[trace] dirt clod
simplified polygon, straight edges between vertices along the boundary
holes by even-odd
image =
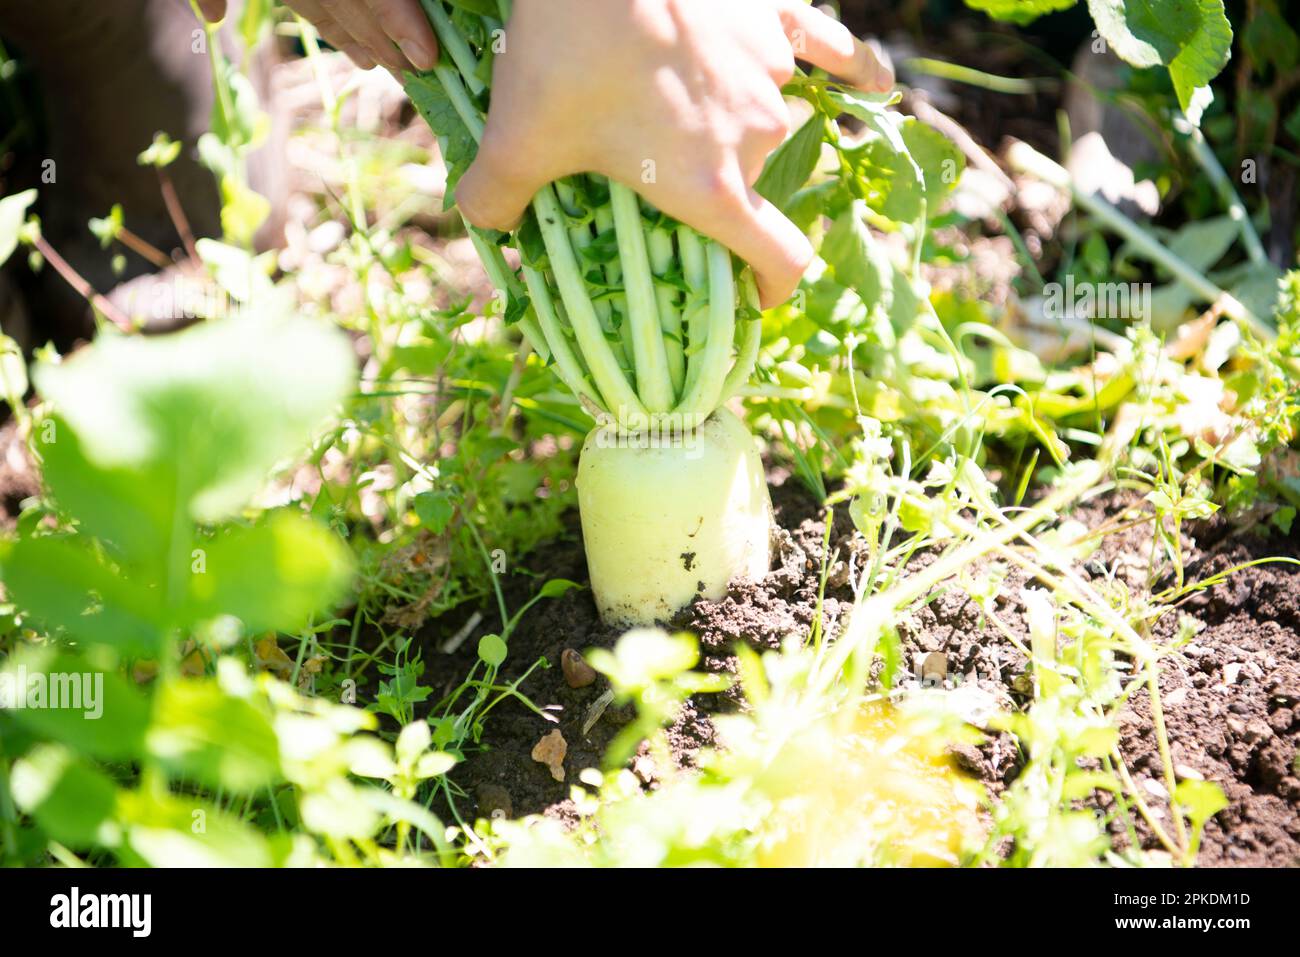
[[[552,731],[539,740],[532,750],[531,756],[534,761],[546,765],[554,779],[561,782],[565,780],[564,758],[567,752],[567,743],[561,731],[557,729]]]

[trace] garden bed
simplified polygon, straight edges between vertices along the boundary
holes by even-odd
[[[1276,564],[1253,568],[1191,597],[1181,609],[1205,625],[1189,646],[1160,662],[1164,718],[1179,777],[1197,775],[1221,785],[1231,804],[1207,825],[1198,864],[1205,866],[1294,866],[1300,862],[1300,783],[1294,767],[1300,736],[1300,566]],[[583,732],[607,683],[600,678],[586,688],[570,688],[559,664],[563,651],[613,646],[621,631],[600,624],[590,592],[582,589],[536,608],[512,635],[509,681],[542,657],[551,665],[534,671],[518,690],[557,720],[551,724],[516,701],[498,707],[477,751],[452,776],[469,795],[460,812],[469,816],[544,814],[571,821],[570,787],[585,767],[599,767],[611,740],[632,713],[612,704]],[[782,543],[771,573],[761,583],[736,585],[719,601],[698,600],[674,624],[699,636],[705,670],[735,674],[734,646],[740,641],[759,651],[776,650],[787,635],[808,635],[817,611],[826,526],[815,499],[781,469],[768,474]],[[900,636],[905,658],[900,689],[936,682],[941,655],[944,688],[977,688],[977,704],[1026,705],[1026,658],[984,620],[978,605],[960,590],[947,586],[917,608]],[[1187,580],[1203,579],[1245,562],[1277,556],[1300,557],[1295,541],[1239,531],[1222,519],[1198,523],[1188,536]],[[1148,700],[1140,687],[1120,713],[1121,749],[1139,786],[1157,800],[1165,799]],[[1096,552],[1078,567],[1090,579],[1116,578],[1141,587],[1152,539],[1145,525],[1103,536]],[[1014,780],[1022,764],[1014,739],[994,732],[981,746],[952,745],[956,765],[995,794]],[[710,714],[738,707],[736,693],[692,697],[668,733],[675,760],[689,768],[698,749],[715,744]],[[842,561],[855,550],[853,525],[841,508],[830,534],[833,562],[822,604],[825,629],[834,634],[853,604]],[[452,656],[438,650],[455,627],[434,622],[420,634],[428,667],[425,679],[440,693],[455,688],[474,661],[475,640],[466,640]],[[582,582],[586,574],[576,514],[570,516],[567,536],[545,546],[528,560],[529,567]],[[1132,494],[1108,492],[1080,505],[1067,517],[1099,529],[1141,504]],[[1028,643],[1024,606],[1017,596],[1026,579],[1013,571],[1003,582],[999,602],[1005,622]],[[558,728],[567,743],[563,782],[530,755],[540,739]],[[657,784],[653,764],[642,754],[631,766],[648,788]],[[536,585],[531,576],[515,575],[507,592],[527,596]],[[1177,613],[1162,618],[1156,636],[1170,637],[1177,625]],[[1141,821],[1137,831],[1144,848],[1159,846]],[[1111,835],[1121,848],[1129,838],[1116,818]],[[931,561],[924,553],[912,559],[918,569]],[[478,631],[496,627],[486,619]]]

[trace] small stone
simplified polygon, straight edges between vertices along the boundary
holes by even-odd
[[[1142,786],[1149,794],[1158,799],[1163,800],[1168,799],[1168,791],[1161,783],[1153,778],[1144,778],[1142,781]]]
[[[561,665],[565,680],[569,687],[577,689],[589,686],[596,680],[597,673],[578,651],[569,647],[561,653]]]
[[[1164,704],[1171,707],[1179,706],[1185,703],[1188,695],[1188,688],[1184,687],[1180,687],[1166,695],[1164,700]]]
[[[958,766],[964,770],[976,776],[982,776],[985,768],[985,763],[983,755],[974,745],[967,743],[949,743],[946,747],[946,753],[950,755]]]
[[[1240,737],[1244,735],[1246,728],[1245,722],[1236,717],[1229,717],[1226,721],[1226,725],[1228,729],[1234,737]]]
[[[1204,781],[1203,774],[1187,764],[1176,764],[1174,768],[1175,776],[1181,780],[1187,780]]]
[[[1257,680],[1261,680],[1264,675],[1263,669],[1256,663],[1252,661],[1244,664],[1242,668],[1243,673],[1248,677]]]
[[[504,787],[493,784],[482,784],[476,790],[479,812],[482,816],[495,820],[510,819],[513,815],[513,808],[511,796]]]
[[[644,785],[650,785],[656,778],[656,768],[653,759],[646,755],[639,755],[632,760],[631,769],[635,777]]]
[[[531,755],[532,759],[547,766],[554,780],[561,782],[565,780],[565,772],[563,763],[567,750],[567,743],[560,730],[555,729],[539,740],[532,750]]]
[[[1238,682],[1243,666],[1239,663],[1234,662],[1224,666],[1223,671],[1223,680],[1226,685],[1233,685]]]
[[[942,686],[947,678],[948,668],[948,660],[946,655],[941,652],[932,652],[924,658],[921,667],[921,677],[924,684],[938,686]]]
[[[1263,720],[1257,718],[1251,720],[1247,725],[1242,739],[1249,745],[1253,745],[1270,738],[1273,736],[1272,728]]]

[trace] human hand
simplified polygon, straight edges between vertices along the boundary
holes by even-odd
[[[399,74],[405,70],[431,70],[438,60],[438,48],[436,39],[418,0],[285,0],[288,6],[311,23],[328,43],[346,54],[360,69],[371,69],[378,63]],[[228,0],[196,0],[205,19],[215,22],[225,17]]]
[[[789,133],[791,117],[779,90],[793,75],[797,56],[867,91],[886,91],[894,78],[872,51],[841,24],[799,0],[516,0],[503,52],[495,61],[491,108],[477,158],[456,187],[457,200],[466,218],[475,226],[506,230],[516,225],[535,193],[550,180],[581,172],[596,172],[634,187],[660,210],[724,244],[754,268],[764,307],[780,304],[792,293],[814,253],[808,240],[779,210],[752,190],[767,158]]]

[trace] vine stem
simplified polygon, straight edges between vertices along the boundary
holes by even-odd
[[[159,181],[159,186],[165,207],[175,227],[190,261],[197,264],[201,261],[193,232],[170,175],[162,166],[157,166],[156,170]]]
[[[37,251],[73,289],[95,309],[122,331],[128,333],[135,331],[134,323],[121,310],[93,288],[42,236],[38,235],[32,240],[32,244]]]
[[[1275,342],[1278,334],[1232,295],[1222,289],[1160,243],[1147,231],[1102,198],[1078,190],[1066,169],[1025,143],[1016,141],[1007,152],[1007,159],[1011,166],[1019,172],[1031,175],[1071,194],[1074,202],[1133,245],[1145,256],[1165,268],[1207,302],[1220,305],[1224,314],[1247,325],[1253,334],[1267,344]]]
[[[1229,216],[1237,226],[1250,261],[1257,265],[1266,264],[1268,260],[1260,239],[1248,212],[1226,172],[1207,143],[1201,130],[1181,115],[1174,120],[1174,128],[1188,140],[1194,158],[1204,171],[1227,208]]]

